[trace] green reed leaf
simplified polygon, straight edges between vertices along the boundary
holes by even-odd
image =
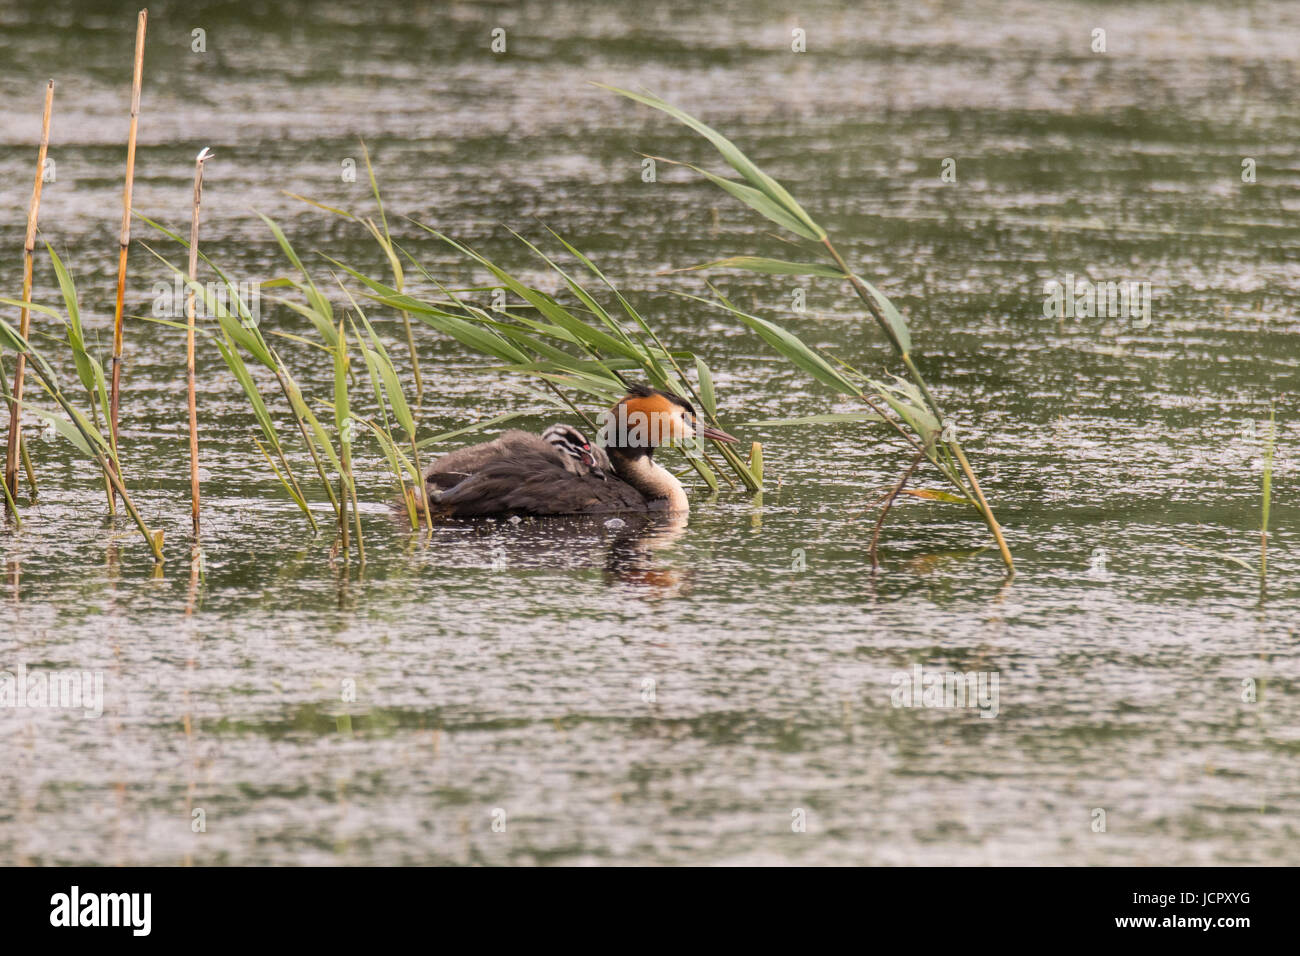
[[[847,278],[842,271],[832,266],[815,263],[792,262],[768,258],[751,256],[735,256],[670,271],[666,274],[690,271],[700,271],[712,269],[737,269],[769,274],[794,275],[805,275],[841,279]]]
[[[638,93],[598,83],[596,85],[666,113],[703,136],[715,147],[726,162],[776,206],[800,223],[806,233],[806,237],[820,241],[827,234],[811,218],[780,183],[765,173],[726,137],[684,111],[651,94]]]
[[[700,399],[704,409],[710,417],[716,417],[716,400],[712,374],[706,363],[696,355],[695,360],[696,369],[700,387],[699,392]]]
[[[910,332],[906,321],[893,303],[869,282],[859,277],[855,277],[865,287],[879,306],[886,321],[896,340],[900,352],[905,355],[911,352]]]
[[[708,300],[698,296],[677,293],[682,296],[732,313],[753,330],[775,350],[820,382],[843,394],[857,396],[861,394],[860,390],[794,334],[771,322],[744,312],[728,302]]]

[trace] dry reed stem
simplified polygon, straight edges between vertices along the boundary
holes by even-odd
[[[114,320],[114,333],[109,418],[110,441],[116,458],[118,455],[118,431],[121,369],[123,349],[123,310],[130,231],[132,198],[143,67],[144,46],[147,21],[147,8],[138,12],[125,183],[123,199],[123,213],[119,239],[119,253]],[[110,494],[110,510],[114,499]]]
[[[48,148],[54,86],[52,78],[47,84],[36,175],[28,215],[24,246],[24,266],[22,286],[22,302],[30,301],[34,268],[34,254],[39,208]],[[13,389],[9,406],[10,426],[6,454],[4,481],[9,494],[6,498],[6,506],[11,508],[10,499],[16,497],[18,485],[17,467],[21,443],[20,407],[23,395],[26,364],[26,354],[19,353],[16,360]],[[24,304],[20,313],[20,334],[25,339],[29,337],[30,311]],[[29,484],[35,494],[35,487],[29,458],[24,456]]]
[[[924,455],[919,453],[913,457],[909,466],[892,490],[885,496],[882,506],[880,515],[875,524],[870,544],[869,553],[872,563],[873,574],[879,571],[878,548],[879,538],[886,518],[894,502],[906,485],[923,459]]]
[[[187,329],[187,391],[189,426],[191,499],[193,533],[196,543],[200,534],[200,487],[198,457],[198,434],[196,394],[195,339],[196,311],[196,296],[191,284],[186,301]],[[197,280],[198,244],[204,164],[211,155],[206,147],[196,156],[188,268],[188,278],[192,284]]]

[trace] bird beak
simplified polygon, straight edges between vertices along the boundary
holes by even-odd
[[[700,426],[697,430],[697,434],[702,437],[725,443],[737,443],[738,439],[720,430],[709,427]]]

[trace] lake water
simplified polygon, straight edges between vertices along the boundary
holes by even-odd
[[[202,248],[241,281],[289,274],[257,210],[276,219],[323,278],[322,251],[382,278],[387,265],[360,228],[286,196],[287,191],[374,216],[357,137],[369,146],[396,236],[440,279],[460,285],[487,281],[402,216],[433,225],[544,281],[506,226],[540,239],[549,224],[594,257],[676,346],[700,352],[715,371],[723,425],[765,448],[768,486],[761,498],[689,484],[693,512],[684,527],[610,530],[597,522],[441,527],[423,541],[390,519],[391,482],[373,443],[357,449],[368,563],[331,562],[329,536],[314,539],[252,444],[256,424],[214,349],[199,352],[205,579],[191,591],[183,334],[129,320],[122,411],[123,470],[148,522],[167,531],[167,564],[160,578],[129,521],[107,521],[102,482],[67,442],[30,435],[41,495],[1,537],[0,670],[100,674],[104,713],[14,707],[0,713],[0,862],[34,864],[714,864],[1300,864],[1300,704],[1295,471],[1300,272],[1300,7],[1276,2],[1217,11],[1208,3],[908,3],[847,11],[825,4],[460,4],[427,9],[159,4],[151,9],[135,195],[138,211],[187,232],[193,156],[208,145]],[[659,273],[733,254],[794,255],[763,221],[688,171],[659,164],[657,182],[642,181],[642,152],[722,168],[703,140],[661,115],[589,84],[645,87],[715,124],[788,187],[911,321],[919,361],[962,437],[1019,564],[1010,583],[977,515],[948,504],[902,499],[884,528],[881,574],[870,575],[871,502],[908,461],[869,424],[781,428],[745,422],[856,409],[794,370],[740,324],[673,294],[705,292],[699,275]],[[41,228],[75,273],[91,338],[109,345],[135,10],[55,2],[0,16],[0,290],[15,298],[45,79],[58,83]],[[720,272],[713,278],[733,300],[864,369],[894,369],[878,330],[832,281]],[[422,325],[423,435],[520,410],[529,429],[556,419],[528,382],[500,374]],[[1047,281],[1149,282],[1149,318],[1045,318]],[[997,676],[996,708],[894,707],[897,681],[916,669]],[[1258,561],[1262,439],[1275,400],[1277,432],[1268,595],[1249,570],[1193,549]],[[147,315],[165,269],[137,242],[132,249],[127,311]],[[309,394],[329,399],[332,371],[320,352],[279,340]],[[303,334],[304,319],[268,303],[263,328]],[[399,318],[372,312],[406,375]],[[49,260],[38,258],[36,301],[59,304]],[[180,250],[138,222],[133,235],[180,264]],[[307,484],[322,520],[329,508],[317,483]]]

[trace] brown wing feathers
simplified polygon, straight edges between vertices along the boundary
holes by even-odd
[[[605,480],[589,474],[575,475],[567,469],[559,453],[548,450],[517,449],[492,461],[447,491],[430,494],[435,511],[453,517],[476,517],[511,514],[544,516],[549,515],[645,510],[645,500],[634,489],[622,482]]]
[[[583,467],[576,467],[573,459],[539,436],[511,429],[491,441],[452,452],[435,461],[426,474],[426,488],[433,513],[449,517],[482,517],[496,515],[549,515],[643,511],[648,508],[644,497],[629,485],[606,474]]]

